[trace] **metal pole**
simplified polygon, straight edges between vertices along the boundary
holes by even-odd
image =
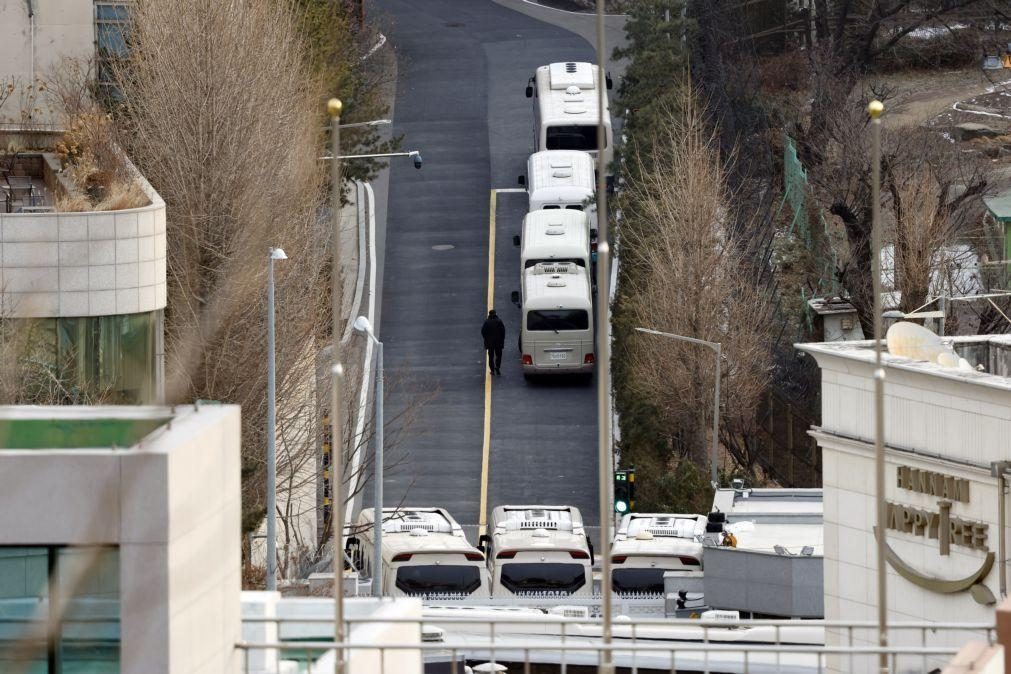
[[[383,494],[384,426],[384,368],[383,345],[381,341],[376,340],[377,348],[377,369],[375,391],[375,420],[374,513],[374,540],[372,582],[372,593],[374,597],[382,597],[382,536],[383,514]]]
[[[721,364],[721,343],[715,343],[715,355],[716,359],[714,401],[712,450],[711,465],[711,478],[714,489],[718,488],[719,483],[718,478],[717,466],[718,462],[718,436],[720,409]]]
[[[610,365],[609,298],[607,291],[609,279],[609,240],[608,235],[605,146],[606,138],[604,126],[606,87],[606,57],[604,33],[604,0],[597,0],[597,63],[598,67],[597,190],[598,245],[597,286],[600,290],[597,303],[598,399],[598,435],[600,548],[602,552],[601,579],[602,644],[604,648],[601,655],[600,674],[613,674],[613,657],[608,647],[611,643],[612,632],[610,531],[613,508],[609,495],[612,484],[613,456],[611,445],[611,420],[609,412],[609,398],[611,387]]]
[[[341,178],[339,158],[340,136],[339,126],[342,107],[340,100],[333,98],[328,101],[327,109],[331,117],[332,161],[331,176],[331,202],[330,206],[332,219],[331,245],[332,263],[332,316],[331,421],[332,541],[335,605],[334,638],[337,645],[344,642],[343,579],[343,539],[344,519],[343,474],[344,447],[342,438],[343,424],[342,404],[343,371],[340,354],[342,290],[340,260],[340,186]],[[344,672],[344,650],[338,647],[335,652],[334,673],[340,674]]]
[[[267,521],[267,570],[266,587],[267,591],[277,591],[276,516],[276,402],[275,379],[275,328],[273,256],[273,249],[271,249],[268,268],[267,310],[268,316],[267,397],[267,486],[266,499]]]
[[[886,549],[885,530],[886,513],[885,486],[884,418],[884,382],[885,374],[882,364],[882,315],[880,258],[881,250],[880,199],[880,117],[884,108],[880,101],[872,101],[867,108],[871,119],[872,147],[872,274],[874,343],[875,355],[874,393],[875,447],[875,489],[877,504],[877,580],[879,645],[883,650],[888,646],[887,627]],[[883,652],[879,656],[879,670],[884,673],[889,671],[887,654]]]

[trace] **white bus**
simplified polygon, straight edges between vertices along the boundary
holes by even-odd
[[[485,599],[490,596],[490,584],[484,554],[468,542],[459,524],[443,508],[383,508],[382,567],[380,571],[384,596],[465,596]],[[369,508],[361,511],[357,521],[358,534],[347,539],[347,551],[363,575],[372,577],[374,509]]]
[[[529,506],[500,506],[493,509],[490,525],[491,535],[482,537],[486,550],[494,597],[539,594],[593,596],[593,553],[578,509],[570,506]]]
[[[526,89],[527,98],[534,97],[536,150],[575,150],[588,152],[597,158],[598,94],[603,96],[604,106],[603,120],[605,143],[603,150],[605,165],[609,166],[613,157],[613,141],[609,106],[606,91],[598,92],[598,66],[580,61],[548,64],[537,68]],[[608,76],[606,88],[612,87]]]
[[[522,271],[522,294],[514,292],[511,299],[521,307],[521,326],[519,343],[524,377],[528,378],[534,375],[579,374],[592,376],[595,361],[591,287],[589,270],[571,262],[549,263],[540,262]]]
[[[553,263],[562,262],[571,262],[585,269],[591,269],[591,257],[588,220],[585,213],[578,211],[550,210],[538,210],[528,213],[524,218],[521,236],[514,237],[514,243],[521,246],[520,255],[520,272],[541,262]]]
[[[597,234],[594,168],[593,159],[586,152],[559,150],[549,150],[535,153],[528,158],[526,176],[519,176],[519,183],[526,188],[528,195],[528,211],[543,209],[555,209],[585,211],[588,215],[592,238]]]
[[[613,592],[620,594],[664,594],[664,573],[672,572],[679,577],[676,589],[688,592],[702,592],[703,565],[703,539],[707,520],[705,516],[692,514],[636,514],[624,514],[615,536],[611,550]]]

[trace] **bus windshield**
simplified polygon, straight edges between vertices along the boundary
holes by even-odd
[[[446,594],[471,594],[481,586],[480,570],[477,566],[459,565],[414,565],[397,568],[396,587],[405,593],[411,595]]]
[[[663,574],[667,570],[660,568],[627,568],[612,571],[612,583],[614,592],[622,594],[660,594],[664,592]]]
[[[589,319],[587,310],[574,310],[560,309],[558,310],[532,310],[527,313],[526,327],[528,331],[564,331],[587,330],[589,326]]]
[[[550,126],[546,128],[545,150],[568,150],[593,151],[597,149],[597,125],[571,125],[569,126]]]
[[[525,563],[511,563],[502,566],[501,575],[501,582],[504,587],[514,593],[535,592],[547,591],[573,593],[585,584],[585,571],[587,567],[579,564]]]

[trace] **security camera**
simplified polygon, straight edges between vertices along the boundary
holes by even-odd
[[[421,155],[419,151],[414,151],[410,153],[410,154],[413,159],[413,162],[416,169],[422,169],[423,160]]]

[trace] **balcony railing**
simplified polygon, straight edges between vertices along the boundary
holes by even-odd
[[[995,643],[994,623],[895,622],[889,625],[891,647],[878,648],[876,621],[774,620],[707,621],[680,619],[619,618],[614,623],[611,645],[600,642],[600,620],[514,610],[456,606],[452,607],[426,607],[422,618],[367,617],[346,621],[346,642],[337,645],[332,639],[333,621],[325,617],[287,618],[247,618],[243,623],[275,626],[277,639],[239,642],[246,674],[278,674],[295,665],[302,672],[332,672],[335,653],[340,648],[348,665],[346,674],[422,671],[423,663],[444,663],[440,671],[464,674],[466,663],[490,662],[507,665],[509,672],[556,671],[564,673],[569,666],[598,667],[603,654],[609,652],[615,665],[634,673],[691,671],[706,672],[822,672],[829,668],[844,671],[873,671],[879,654],[886,653],[893,671],[928,671],[944,665],[971,639]],[[252,665],[251,654],[273,654],[274,670]],[[400,639],[376,640],[375,633],[381,626]],[[825,645],[826,633],[833,634],[833,645]]]

